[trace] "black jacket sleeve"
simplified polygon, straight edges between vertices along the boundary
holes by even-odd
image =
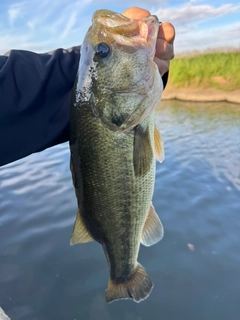
[[[13,50],[4,56],[0,56],[0,166],[6,164],[47,148],[69,140],[69,125],[71,93],[77,72],[80,56],[80,47],[75,47],[67,50],[59,49],[50,53],[42,54],[37,54],[32,52],[20,50]],[[167,73],[163,77],[164,88],[167,81]]]
[[[42,54],[37,54],[32,52],[17,50],[13,50],[4,56],[0,56],[0,166],[11,162],[54,145],[67,141],[69,137],[69,111],[71,96],[71,92],[77,72],[80,55],[80,47],[75,47],[68,50],[59,49],[50,53]]]
[[[167,84],[169,72],[165,72],[167,73],[163,74],[162,78],[163,84],[163,85],[164,90]]]

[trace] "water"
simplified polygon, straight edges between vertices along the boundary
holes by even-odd
[[[70,247],[69,243],[77,207],[69,170],[69,153],[67,144],[60,145],[3,167],[0,171],[0,305],[13,320],[88,320],[151,320],[155,319],[172,320],[238,320],[240,311],[240,106],[226,103],[217,104],[185,103],[172,101],[163,103],[157,113],[157,122],[161,130],[165,145],[166,158],[162,164],[157,164],[156,184],[153,202],[165,228],[165,237],[160,243],[148,248],[141,246],[139,259],[153,279],[155,286],[149,298],[140,304],[129,301],[120,301],[110,304],[105,303],[105,290],[108,278],[107,264],[101,246],[95,243],[84,244]]]

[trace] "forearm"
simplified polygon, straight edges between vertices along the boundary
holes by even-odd
[[[67,51],[60,49],[48,54],[38,54],[26,51],[11,51],[9,56],[0,56],[0,166],[57,144],[67,141],[69,138],[69,113],[71,97],[71,92],[77,71],[80,55],[78,46]]]
[[[0,166],[6,164],[47,148],[69,140],[69,123],[70,113],[71,93],[77,72],[80,55],[80,47],[75,47],[68,50],[59,49],[51,53],[43,54],[37,54],[32,52],[17,50],[13,50],[6,56],[0,56],[0,160]],[[165,88],[168,74],[167,73],[162,76]]]

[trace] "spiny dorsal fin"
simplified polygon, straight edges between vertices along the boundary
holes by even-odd
[[[147,129],[149,128],[145,129],[140,125],[135,126],[134,145],[134,156],[133,154],[134,168],[135,176],[144,176],[150,169],[153,157],[153,153],[151,144],[149,130]]]
[[[121,282],[119,281],[115,282],[114,280],[110,279],[108,283],[106,294],[106,301],[109,302],[120,299],[131,299],[135,301],[135,302],[139,302],[147,298],[151,292],[152,288],[153,288],[153,284],[149,276],[141,264],[137,263],[136,269],[129,277],[125,279]]]
[[[70,242],[71,246],[72,245],[79,243],[84,243],[94,241],[94,240],[87,230],[81,218],[80,212],[79,209],[78,209],[72,235]]]
[[[141,235],[141,243],[146,246],[150,246],[156,243],[162,239],[164,234],[164,231],[162,223],[157,214],[155,211],[155,209],[151,203],[149,210]]]
[[[155,153],[157,160],[161,163],[163,162],[164,158],[164,143],[162,139],[161,135],[156,126],[155,124],[154,133],[154,143]]]

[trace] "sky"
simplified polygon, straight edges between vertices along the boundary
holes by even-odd
[[[23,49],[41,53],[53,50],[57,48],[67,48],[81,44],[83,40],[88,28],[91,24],[91,17],[95,10],[102,9],[108,9],[120,13],[130,6],[139,6],[148,10],[153,14],[158,16],[160,21],[168,21],[172,23],[176,29],[175,50],[175,54],[191,51],[203,51],[209,49],[216,49],[230,47],[240,49],[240,0],[234,0],[225,1],[217,0],[208,1],[204,0],[177,1],[165,0],[134,0],[130,1],[122,0],[75,0],[0,0],[0,55],[12,49]]]

